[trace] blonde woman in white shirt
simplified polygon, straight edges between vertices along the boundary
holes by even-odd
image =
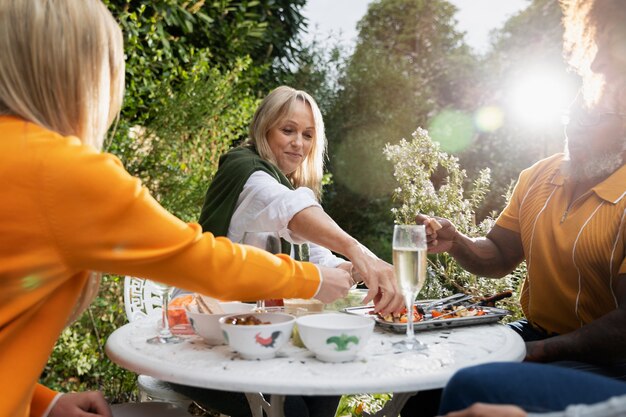
[[[226,236],[234,242],[242,242],[246,232],[272,232],[281,237],[281,251],[300,260],[301,254],[300,245],[307,244],[309,248],[309,261],[321,266],[341,268],[352,272],[354,283],[362,279],[370,289],[364,303],[374,300],[377,311],[388,312],[400,310],[404,303],[397,287],[391,265],[383,261],[340,228],[323,210],[319,204],[326,141],[321,113],[313,98],[305,92],[282,86],[274,90],[264,99],[255,114],[249,130],[249,138],[245,144],[226,153],[220,160],[219,168],[208,190],[199,222],[205,232],[209,231],[217,236]],[[243,394],[181,386],[171,384],[173,388],[206,407],[234,417],[249,417],[250,413]],[[340,396],[287,396],[285,403],[285,416],[290,417],[325,417],[334,415]],[[346,256],[348,261],[333,255],[331,250]]]
[[[322,266],[337,267],[354,271],[355,280],[362,280],[369,290],[364,302],[374,301],[377,311],[388,312],[401,310],[403,299],[395,280],[392,266],[379,258],[344,231],[324,212],[319,203],[326,141],[321,113],[315,101],[308,93],[285,86],[281,86],[272,91],[261,103],[255,114],[249,130],[249,137],[245,144],[228,152],[221,158],[218,171],[208,190],[199,221],[205,231],[209,231],[218,236],[226,236],[233,241],[242,242],[245,232],[276,232],[281,238],[283,252],[298,258],[299,250],[294,250],[294,245],[310,243],[310,261]],[[350,262],[334,256],[330,250],[345,256]]]

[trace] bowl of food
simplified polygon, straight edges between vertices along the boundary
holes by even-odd
[[[341,313],[324,313],[299,317],[296,321],[300,337],[306,348],[312,351],[319,360],[327,362],[342,362],[354,360],[359,352],[367,343],[375,324],[371,318]]]
[[[318,300],[314,299],[284,299],[284,308],[286,313],[295,315],[296,316],[303,315],[311,313],[315,313],[322,312],[324,308],[324,303]]]
[[[218,345],[226,343],[219,322],[220,318],[234,314],[249,313],[255,308],[255,304],[248,304],[240,302],[218,302],[216,308],[215,305],[207,311],[206,309],[190,308],[187,311],[187,316],[195,333],[204,339],[209,345]]]
[[[289,314],[281,313],[267,313],[254,313],[234,315],[230,315],[220,318],[219,322],[225,338],[230,347],[237,352],[245,359],[268,359],[274,357],[279,349],[290,339],[295,321],[295,317]]]
[[[324,309],[334,311],[341,311],[345,309],[345,308],[361,306],[363,301],[367,295],[368,291],[367,289],[350,289],[347,295],[334,301],[331,303],[325,305]]]

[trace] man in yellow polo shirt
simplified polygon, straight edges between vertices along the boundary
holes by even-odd
[[[626,379],[626,184],[626,95],[613,92],[591,106],[586,106],[581,95],[572,107],[566,131],[567,140],[565,152],[540,161],[522,172],[510,201],[487,236],[475,239],[462,235],[448,220],[436,218],[443,227],[437,231],[431,226],[432,218],[418,216],[417,222],[426,224],[430,253],[447,251],[467,270],[480,276],[501,277],[511,272],[522,261],[526,261],[528,271],[521,294],[521,303],[526,318],[512,325],[526,341],[527,361],[551,362]]]
[[[540,161],[522,173],[510,202],[485,238],[471,239],[458,233],[450,222],[441,219],[442,228],[435,232],[430,229],[429,248],[431,252],[447,251],[467,269],[479,275],[500,277],[511,271],[524,259],[529,271],[522,289],[521,302],[526,318],[514,325],[526,342],[527,352],[526,360],[582,369],[624,380],[626,373],[626,174],[625,158],[626,130],[626,9],[624,0],[562,0],[565,54],[583,81],[582,92],[570,112],[566,133],[567,141],[566,152]],[[448,417],[491,416],[574,416],[626,416],[626,383],[585,372],[535,364],[500,363],[466,368],[457,373],[446,386],[438,414]],[[417,220],[433,230],[431,219],[420,216]]]

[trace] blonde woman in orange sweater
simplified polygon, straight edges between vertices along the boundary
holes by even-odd
[[[87,306],[98,289],[97,271],[140,276],[212,295],[221,299],[316,298],[326,302],[345,295],[352,282],[347,272],[337,269],[325,269],[293,261],[287,256],[276,256],[203,233],[198,225],[184,223],[164,210],[114,156],[100,152],[102,139],[120,109],[123,92],[124,62],[121,30],[100,0],[0,0],[0,259],[0,393],[0,417],[111,416],[110,409],[99,392],[58,395],[36,383],[61,330]],[[271,290],[262,284],[273,279]]]

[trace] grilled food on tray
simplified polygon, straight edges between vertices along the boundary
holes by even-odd
[[[464,307],[466,306],[452,306],[442,309],[432,309],[430,312],[432,319],[446,319],[477,316],[480,316],[488,314],[482,307],[474,306]],[[383,315],[379,313],[376,313],[379,318],[384,321],[390,323],[407,323],[407,311],[404,307],[400,313],[392,313]],[[418,322],[430,319],[424,313],[420,306],[413,306],[413,322]]]
[[[400,313],[392,313],[383,315],[379,313],[376,313],[380,319],[390,323],[407,323],[408,320],[407,315],[407,310],[405,306]],[[424,320],[424,311],[420,308],[416,306],[413,306],[413,322],[418,322]]]
[[[471,307],[457,306],[452,306],[442,309],[435,309],[431,310],[431,314],[433,319],[441,317],[442,319],[449,318],[456,318],[486,315],[488,313],[480,307],[470,306]]]
[[[421,306],[413,306],[413,321],[418,322],[432,320],[439,320],[488,315],[488,311],[484,310],[483,306],[493,307],[495,302],[512,295],[512,291],[505,291],[488,297],[481,297],[478,302],[470,305],[459,304],[455,305],[448,305],[443,308],[433,308],[425,313]],[[379,313],[372,312],[371,314],[377,314],[377,317],[385,322],[400,324],[407,323],[407,311],[405,307],[400,313],[392,313],[383,315]]]

